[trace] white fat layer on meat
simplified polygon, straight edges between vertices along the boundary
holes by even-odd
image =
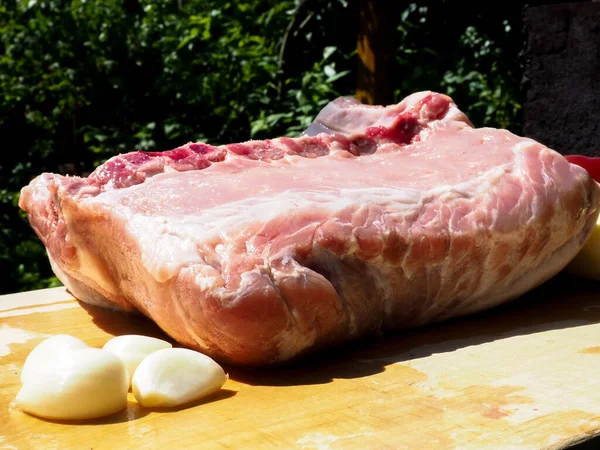
[[[457,183],[452,185],[441,185],[422,194],[421,201],[425,202],[437,200],[444,202],[457,198],[464,198],[469,199],[481,195],[486,195],[492,192],[493,187],[502,176],[514,170],[511,165],[502,165],[491,169],[482,176],[476,179],[461,183]]]
[[[208,242],[215,242],[215,250],[223,257],[227,257],[222,244],[218,244],[222,232],[240,229],[245,225],[258,222],[264,223],[287,214],[291,214],[300,210],[321,210],[330,217],[337,211],[363,203],[386,205],[398,214],[409,213],[420,207],[421,197],[419,192],[407,189],[372,188],[370,189],[342,190],[334,192],[312,193],[293,191],[287,191],[264,197],[254,197],[211,208],[194,215],[159,217],[136,214],[129,215],[128,226],[132,235],[138,236],[144,267],[158,282],[164,282],[177,275],[182,268],[191,264],[202,262],[202,257],[198,250],[198,245]]]
[[[104,263],[97,257],[95,253],[89,250],[87,246],[83,244],[76,234],[70,232],[66,238],[68,243],[76,249],[79,264],[78,271],[81,276],[93,280],[103,290],[113,296],[117,296],[119,291],[107,272]],[[70,288],[70,284],[66,276],[62,276],[62,271],[51,257],[50,262],[55,273],[59,273],[58,277],[63,283]],[[65,223],[73,221],[68,210],[63,211]]]
[[[55,274],[73,296],[82,301],[89,304],[115,310],[120,310],[119,306],[103,297],[98,291],[87,287],[83,283],[79,282],[60,268],[53,258],[50,252],[48,252],[48,256],[51,267]],[[86,268],[88,274],[90,275],[89,268]],[[82,259],[80,259],[80,264],[82,264]],[[80,251],[85,252],[85,250],[81,250]],[[98,282],[95,278],[94,281]]]
[[[214,242],[216,252],[223,258],[227,258],[227,251],[220,243],[222,239],[222,233],[241,229],[246,225],[254,223],[265,223],[285,215],[290,215],[302,210],[309,211],[321,210],[325,217],[333,217],[336,212],[362,204],[379,205],[395,215],[408,215],[417,211],[426,203],[433,201],[447,202],[455,198],[470,198],[480,195],[486,195],[499,178],[512,169],[508,165],[493,168],[472,181],[453,185],[444,185],[425,192],[403,188],[377,188],[341,189],[336,191],[312,192],[290,190],[264,196],[256,196],[203,210],[193,215],[177,216],[150,216],[124,211],[132,235],[138,236],[144,267],[158,282],[164,282],[177,275],[182,268],[192,264],[202,262],[202,257],[198,250],[198,245],[210,242]],[[206,287],[212,282],[208,279],[202,284]]]
[[[194,229],[188,229],[189,234],[187,237],[180,228],[176,233],[178,225],[165,218],[145,216],[137,214],[130,219],[129,226],[134,234],[138,236],[144,266],[158,282],[164,282],[178,274],[182,267],[189,263],[201,261],[196,242],[192,238]]]
[[[195,277],[195,281],[196,283],[202,291],[213,291],[217,289],[222,287],[224,283],[222,278],[216,270],[210,266],[204,266],[200,271]]]

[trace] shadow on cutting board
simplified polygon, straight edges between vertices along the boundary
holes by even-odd
[[[168,413],[174,413],[183,410],[226,399],[234,396],[237,392],[227,389],[222,389],[217,392],[199,400],[174,407],[143,407],[137,402],[128,401],[126,408],[118,413],[95,419],[77,420],[64,420],[43,418],[44,421],[59,424],[71,424],[93,426],[123,423],[129,423],[142,418],[153,412]]]
[[[515,301],[477,314],[415,329],[385,334],[380,337],[370,337],[309,356],[285,367],[257,370],[231,368],[231,378],[250,384],[279,386],[326,383],[336,379],[359,378],[384,371],[387,365],[439,353],[451,352],[469,346],[473,346],[508,338],[564,328],[568,328],[600,322],[600,283],[577,279],[564,274],[560,274],[543,285]],[[600,353],[600,340],[598,346],[587,349],[589,353]]]
[[[114,336],[126,334],[136,334],[149,336],[159,338],[175,344],[175,341],[163,332],[155,323],[145,316],[138,314],[129,314],[91,305],[78,300],[79,305],[91,316],[93,323],[106,332]]]
[[[560,274],[543,285],[515,301],[481,313],[415,329],[386,334],[379,337],[369,337],[337,347],[322,351],[284,366],[257,369],[226,367],[232,379],[254,385],[285,386],[329,383],[334,379],[360,378],[382,372],[389,363],[425,357],[437,353],[451,352],[464,347],[487,343],[516,336],[600,322],[600,284],[573,278],[565,274]],[[96,325],[112,335],[131,334],[142,334],[159,338],[175,343],[151,321],[143,316],[120,313],[80,303],[89,314]],[[597,348],[589,348],[590,352],[600,352],[600,341]]]
[[[591,439],[582,443],[573,445],[574,446],[569,447],[569,450],[596,450],[600,449],[600,437],[595,437]]]

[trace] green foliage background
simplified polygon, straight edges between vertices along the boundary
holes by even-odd
[[[42,246],[17,207],[19,190],[42,171],[85,175],[112,155],[133,150],[167,150],[192,140],[216,144],[300,133],[325,104],[339,95],[354,95],[356,83],[356,41],[360,17],[358,0],[251,1],[191,0],[0,0],[0,139],[3,149],[0,165],[0,294],[56,285]],[[439,0],[401,4],[396,30],[398,71],[394,76],[396,101],[417,90],[434,90],[450,94],[476,125],[503,127],[521,133],[520,53],[522,46],[520,6],[492,5],[464,7],[458,19],[455,2]]]

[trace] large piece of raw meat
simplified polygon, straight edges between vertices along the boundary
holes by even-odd
[[[399,104],[386,107],[365,106],[348,99],[338,99],[325,108],[305,136],[218,146],[191,143],[166,153],[133,152],[111,158],[85,179],[44,173],[24,188],[19,202],[48,251],[54,272],[75,296],[83,302],[145,313],[178,342],[206,353],[225,363],[259,365],[281,362],[313,350],[382,330],[412,327],[489,308],[521,295],[560,271],[579,251],[598,215],[599,188],[586,171],[541,144],[500,129],[474,128],[448,96],[424,91],[410,96]]]

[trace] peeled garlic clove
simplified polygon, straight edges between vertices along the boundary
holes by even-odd
[[[170,348],[156,351],[145,358],[139,365],[134,374],[132,382],[132,390],[136,399],[143,407],[172,407],[198,400],[219,390],[228,378],[222,367],[209,357],[198,352],[181,348]]]
[[[128,376],[124,363],[114,354],[104,350],[89,348],[68,350],[59,354],[51,364],[39,365],[31,369],[26,381],[16,398],[17,405],[23,410],[31,414],[45,418],[64,420],[79,420],[97,418],[112,414],[122,410],[127,406]]]
[[[57,354],[69,350],[87,348],[87,344],[81,340],[73,336],[65,334],[59,334],[50,337],[38,344],[29,354],[24,364],[21,374],[21,381],[24,385],[31,377],[35,378],[40,366],[51,364],[57,358]]]
[[[137,367],[144,358],[155,351],[168,348],[172,348],[172,344],[163,340],[151,337],[139,335],[125,335],[112,338],[102,348],[113,353],[122,359],[129,373],[129,381],[130,385],[135,371]]]

